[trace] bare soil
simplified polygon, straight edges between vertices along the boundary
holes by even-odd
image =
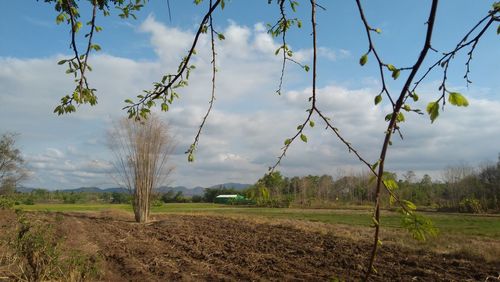
[[[80,250],[90,254],[96,253],[100,256],[101,280],[106,281],[301,281],[332,281],[335,277],[341,281],[358,281],[362,279],[370,248],[370,242],[336,236],[334,232],[323,233],[296,228],[292,223],[272,224],[218,216],[194,215],[166,215],[156,216],[153,222],[143,225],[135,223],[128,213],[105,212],[101,213],[32,213],[28,217],[52,223],[64,241],[64,248]],[[378,273],[372,276],[372,281],[484,281],[489,276],[499,277],[500,264],[496,262],[486,262],[480,259],[439,254],[426,251],[417,251],[394,245],[384,245],[378,254],[376,266]],[[3,231],[15,229],[14,213],[0,211],[0,226]]]

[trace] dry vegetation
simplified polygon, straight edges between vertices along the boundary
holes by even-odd
[[[135,223],[132,213],[115,211],[88,213],[28,213],[26,218],[53,225],[57,236],[62,238],[61,249],[64,253],[70,250],[80,252],[83,256],[96,258],[94,264],[101,270],[93,274],[95,279],[110,281],[123,281],[220,280],[224,281],[245,280],[294,280],[327,281],[333,278],[350,281],[360,279],[370,245],[368,241],[364,241],[369,230],[358,227],[292,220],[255,218],[250,219],[239,216],[187,215],[156,215],[151,223],[144,225]],[[401,237],[398,230],[386,231],[383,235],[384,245],[378,257],[378,274],[373,276],[373,281],[465,281],[483,281],[489,276],[499,276],[500,260],[492,254],[499,248],[498,240],[481,239],[468,242],[458,241],[468,245],[468,249],[461,249],[458,244],[450,244],[458,238],[444,236],[429,244],[417,244],[408,237]],[[10,211],[1,211],[0,224],[3,230],[14,231],[16,223],[15,214]],[[4,258],[0,267],[0,277],[14,278],[13,274],[7,271],[10,262]],[[79,280],[79,275],[73,275],[73,281]]]

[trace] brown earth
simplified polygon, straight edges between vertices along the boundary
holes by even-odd
[[[370,248],[370,243],[337,236],[332,232],[323,233],[296,228],[292,223],[274,224],[217,216],[195,215],[166,215],[156,216],[154,221],[145,225],[136,224],[128,213],[105,212],[101,213],[33,213],[28,216],[52,223],[64,240],[64,248],[81,250],[90,254],[97,253],[100,257],[101,280],[106,281],[255,281],[330,281],[334,278],[349,281],[360,281]],[[372,276],[372,281],[484,281],[489,276],[499,276],[500,266],[498,262],[486,262],[478,258],[467,258],[413,250],[400,246],[384,245],[378,254],[376,266],[378,273]],[[14,214],[0,211],[0,227],[4,230],[13,230]]]

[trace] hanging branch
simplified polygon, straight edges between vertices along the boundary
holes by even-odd
[[[59,115],[76,111],[76,107],[73,105],[74,101],[77,105],[88,103],[92,106],[97,103],[97,97],[94,92],[97,90],[89,88],[89,85],[86,75],[86,69],[91,70],[91,68],[87,62],[91,51],[94,50],[99,51],[100,49],[99,45],[93,44],[93,37],[95,30],[100,28],[95,25],[96,19],[96,13],[98,6],[97,0],[91,1],[92,7],[92,14],[90,22],[90,30],[86,37],[88,37],[86,51],[80,56],[76,41],[77,34],[81,27],[81,22],[77,21],[79,14],[77,9],[73,6],[72,1],[68,0],[65,3],[67,8],[66,11],[69,16],[69,23],[71,27],[71,41],[70,45],[74,54],[73,58],[59,61],[58,64],[61,65],[67,63],[68,67],[67,73],[73,73],[76,79],[77,85],[72,95],[67,95],[62,98],[60,105],[55,108],[53,112]]]
[[[146,118],[150,112],[150,108],[154,106],[157,99],[162,98],[163,100],[161,107],[163,111],[167,111],[169,106],[178,95],[175,91],[176,88],[187,86],[187,81],[189,78],[190,71],[194,69],[194,65],[189,65],[191,57],[196,53],[195,49],[201,34],[207,32],[207,23],[210,17],[222,0],[216,0],[209,8],[207,12],[201,21],[198,28],[191,46],[186,56],[182,59],[177,71],[175,74],[168,74],[163,76],[161,82],[154,83],[154,89],[149,91],[145,91],[145,95],[138,95],[137,98],[139,99],[136,103],[129,99],[124,101],[130,105],[124,107],[123,109],[127,110],[130,118],[134,117],[137,119]]]
[[[318,109],[317,104],[317,94],[316,90],[317,72],[317,53],[316,10],[317,6],[323,9],[325,9],[320,6],[313,0],[311,0],[311,14],[312,36],[313,54],[312,77],[312,96],[308,99],[311,103],[311,107],[307,110],[308,114],[304,122],[297,127],[298,130],[294,136],[286,140],[282,152],[277,161],[273,166],[269,168],[270,172],[273,172],[285,156],[287,151],[293,142],[300,136],[302,141],[307,142],[307,136],[303,132],[307,125],[314,127],[314,123],[311,118],[315,111],[325,123],[327,129],[331,129],[337,137],[348,149],[348,151],[354,153],[359,160],[367,166],[369,170],[373,173],[375,177],[379,177],[375,169],[376,166],[371,164],[364,158],[361,155],[340,133],[338,129],[334,127],[330,119],[323,114],[321,110]],[[400,202],[399,197],[390,189],[387,186],[386,188],[391,196],[396,202]],[[401,205],[403,210],[408,213],[412,212],[405,205]],[[382,184],[386,187],[386,182]]]
[[[433,0],[427,24],[426,36],[424,45],[416,62],[412,68],[408,77],[404,85],[394,106],[392,115],[386,131],[385,137],[379,159],[377,181],[375,193],[376,198],[375,203],[375,210],[374,214],[375,228],[374,240],[369,263],[365,278],[366,282],[374,268],[374,262],[379,242],[380,220],[380,203],[381,197],[380,193],[383,181],[384,167],[388,148],[394,128],[395,128],[398,114],[402,108],[404,99],[413,80],[416,74],[420,68],[431,46],[431,42],[438,3],[438,0]],[[360,1],[356,0],[361,15],[364,15]]]
[[[188,155],[188,161],[193,163],[194,159],[194,151],[196,150],[202,130],[211,111],[215,100],[215,82],[217,69],[216,66],[216,61],[215,38],[215,34],[217,33],[220,39],[225,38],[221,34],[216,32],[213,26],[213,21],[211,13],[209,17],[209,22],[211,45],[211,54],[212,58],[211,62],[212,66],[211,94],[211,98],[209,102],[209,106],[206,113],[203,118],[202,122],[199,127],[198,131],[195,137],[194,141],[190,146],[190,147],[186,152]],[[212,0],[210,0],[210,6],[212,6]]]
[[[65,21],[70,27],[70,33],[71,37],[70,44],[70,48],[74,56],[72,58],[60,60],[57,64],[62,65],[67,64],[68,68],[65,73],[74,75],[76,86],[72,93],[61,98],[60,103],[53,111],[59,115],[76,111],[75,105],[89,104],[92,106],[97,103],[96,89],[90,87],[86,76],[88,71],[92,71],[91,67],[88,63],[88,59],[92,51],[98,51],[102,48],[93,42],[94,33],[102,31],[102,27],[96,25],[97,11],[102,11],[104,16],[110,15],[109,8],[109,2],[113,3],[116,9],[121,10],[119,16],[122,18],[135,17],[134,12],[139,10],[143,7],[147,0],[141,0],[131,1],[127,3],[121,0],[88,0],[92,6],[91,18],[87,23],[89,26],[89,32],[84,35],[86,48],[82,53],[78,46],[78,33],[82,27],[82,23],[80,20],[80,15],[76,0],[44,0],[48,3],[55,2],[55,10],[59,12],[56,18],[56,23],[59,24]]]
[[[500,12],[500,5],[497,5],[484,17],[467,32],[452,51],[442,53],[442,56],[433,64],[426,71],[414,84],[408,96],[416,95],[415,92],[418,87],[421,83],[428,75],[432,70],[439,66],[443,67],[443,73],[439,89],[441,94],[437,100],[431,104],[435,106],[433,110],[434,115],[431,115],[431,120],[434,121],[438,114],[439,104],[441,101],[444,107],[446,102],[445,97],[446,94],[458,94],[458,93],[449,91],[446,84],[448,77],[448,70],[451,62],[460,51],[465,48],[470,46],[470,49],[467,53],[467,60],[465,64],[466,69],[464,77],[467,85],[472,82],[469,77],[470,69],[470,65],[473,55],[478,43],[485,33],[491,26],[494,22],[499,21],[498,15]],[[477,30],[477,34],[472,39],[468,40],[469,37]],[[431,114],[429,109],[429,113]]]
[[[281,95],[285,72],[287,60],[299,66],[305,70],[305,71],[309,71],[309,66],[308,66],[297,61],[292,58],[293,52],[287,44],[287,40],[286,38],[287,32],[291,27],[295,25],[299,28],[303,27],[302,26],[302,22],[297,18],[288,18],[286,14],[285,1],[288,1],[290,7],[293,12],[296,12],[296,7],[298,4],[298,2],[294,0],[276,0],[279,7],[280,17],[276,23],[272,26],[268,24],[268,33],[272,35],[270,36],[277,37],[281,35],[281,46],[275,51],[275,55],[278,55],[281,51],[282,55],[282,64],[279,81],[278,88],[275,92],[279,95]]]

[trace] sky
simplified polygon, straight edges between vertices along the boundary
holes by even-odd
[[[22,185],[53,190],[87,186],[114,187],[112,157],[107,145],[106,134],[115,120],[125,117],[124,100],[138,95],[168,72],[173,72],[190,46],[197,26],[207,8],[208,0],[197,6],[190,1],[170,0],[170,18],[166,1],[152,0],[137,14],[137,19],[120,19],[115,9],[109,17],[98,16],[97,22],[104,29],[94,37],[103,50],[92,55],[88,62],[94,69],[89,75],[90,85],[97,89],[98,102],[96,106],[81,105],[76,113],[60,116],[52,113],[60,98],[74,90],[72,77],[65,74],[66,67],[57,65],[57,61],[71,56],[69,28],[55,23],[56,12],[52,6],[42,1],[7,1],[0,23],[0,132],[18,132],[17,142],[31,175]],[[281,66],[280,58],[273,53],[281,43],[267,33],[266,24],[276,22],[279,15],[276,5],[264,0],[226,0],[226,8],[215,12],[214,25],[227,39],[216,42],[217,55],[216,102],[202,134],[194,163],[188,163],[184,153],[193,141],[210,99],[210,44],[208,36],[201,37],[193,63],[197,67],[191,75],[188,87],[179,90],[180,96],[167,113],[155,110],[168,125],[177,145],[170,160],[176,168],[168,185],[206,187],[227,182],[254,183],[276,162],[285,139],[294,135],[296,126],[305,119],[311,88],[311,74],[292,64],[287,65],[282,95],[276,95]],[[500,85],[498,66],[500,62],[500,40],[495,27],[487,32],[476,48],[471,65],[471,85],[464,81],[466,50],[458,55],[451,65],[448,75],[448,87],[465,95],[471,104],[466,109],[447,105],[433,125],[427,115],[408,114],[401,128],[404,138],[395,137],[388,153],[386,168],[400,175],[411,169],[419,176],[428,174],[438,181],[445,167],[464,164],[477,166],[496,161],[500,142]],[[366,36],[354,1],[323,1],[318,1],[326,10],[318,10],[318,103],[346,139],[371,163],[378,159],[386,125],[384,117],[391,110],[386,98],[376,107],[372,101],[381,88],[374,56],[370,56],[364,68],[359,65],[359,58],[368,48]],[[362,1],[368,20],[373,27],[382,29],[373,41],[384,61],[400,67],[414,63],[423,45],[430,1]],[[361,171],[363,167],[338,139],[327,131],[317,116],[313,116],[317,126],[305,130],[309,142],[295,142],[278,168],[286,177],[329,174],[336,177]],[[438,8],[433,47],[442,52],[452,50],[463,35],[490,9],[492,1],[442,0]],[[309,1],[300,1],[297,12],[288,15],[302,19],[303,28],[290,30],[288,41],[298,62],[310,65],[312,60],[310,14]],[[438,85],[442,74],[436,69],[417,90],[421,99],[411,107],[424,109],[427,103],[439,97]],[[399,79],[387,83],[395,94],[409,73],[403,71]],[[437,53],[431,53],[424,63],[423,72],[439,58]],[[88,17],[88,5],[81,3],[82,17]]]

